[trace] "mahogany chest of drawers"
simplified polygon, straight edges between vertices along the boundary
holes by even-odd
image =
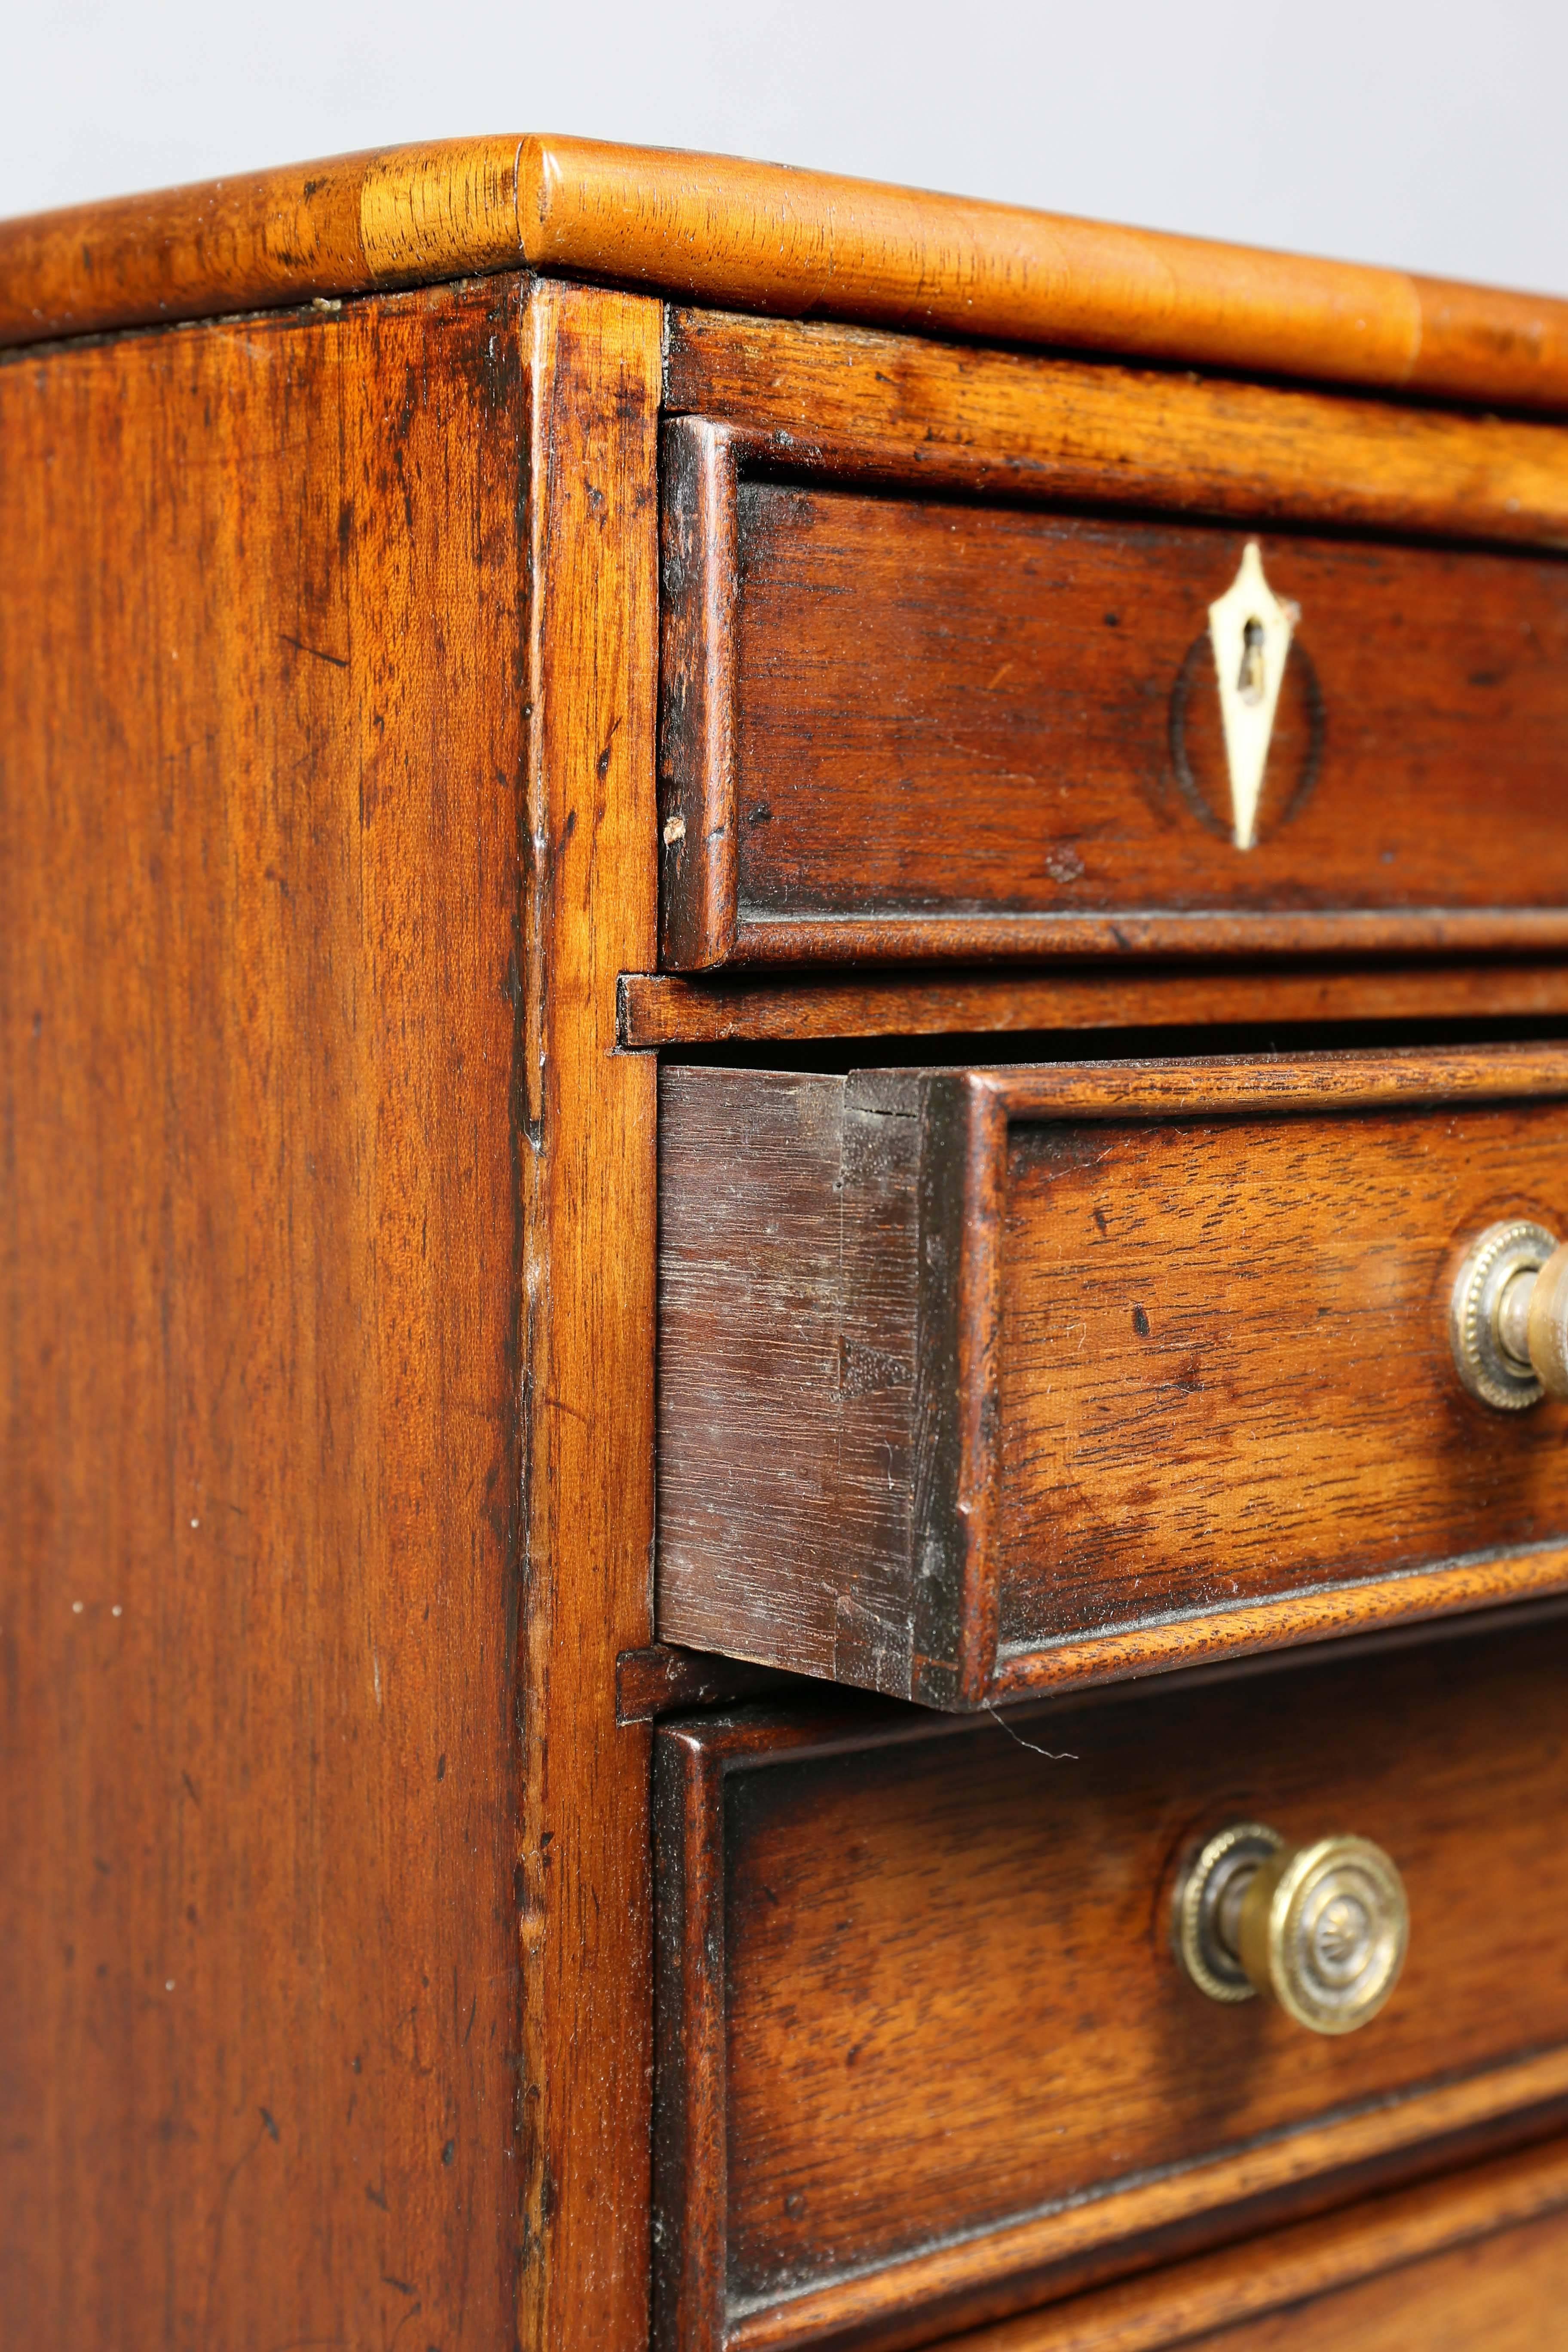
[[[331,2344],[638,2352],[1544,2345],[1568,2290],[1568,306],[723,163],[528,138],[397,151],[0,226],[0,909],[5,1360],[0,2301],[29,2350]]]

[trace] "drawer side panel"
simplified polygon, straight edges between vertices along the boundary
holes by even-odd
[[[660,1092],[660,1186],[658,1619],[662,1638],[833,1678],[907,1693],[910,1676],[910,1538],[911,1431],[919,1313],[915,1174],[921,1130],[907,1083],[892,1076],[876,1103],[848,1104],[841,1078],[691,1068],[666,1072]]]

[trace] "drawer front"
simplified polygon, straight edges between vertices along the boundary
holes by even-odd
[[[1563,1708],[1568,1625],[1562,1621],[1274,1663],[1218,1684],[1063,1702],[1005,1723],[749,1714],[660,1730],[659,2338],[668,2352],[878,2339],[909,2340],[1035,2302],[1160,2244],[1236,2231],[1226,2208],[1348,2196],[1369,2164],[1382,2182],[1527,2113],[1533,2131],[1568,2093],[1568,1762]],[[1173,1889],[1193,1844],[1237,1817],[1267,1822],[1293,1842],[1351,1830],[1378,1842],[1403,1873],[1411,1917],[1408,1959],[1391,2000],[1363,2030],[1336,2038],[1305,2032],[1272,2002],[1207,2000],[1179,1970],[1169,1938]]]
[[[1179,2344],[1195,2352],[1312,2352],[1352,2346],[1361,2352],[1535,2352],[1562,2339],[1559,2316],[1568,2283],[1568,2143],[1554,2140],[1258,2237],[1231,2251],[1211,2253],[964,2335],[962,2352],[1154,2352]]]
[[[816,1076],[694,1068],[667,1071],[662,1091],[658,1616],[665,1638],[954,1708],[1045,1685],[1166,1666],[1560,1589],[1568,1581],[1568,1406],[1496,1411],[1460,1384],[1448,1307],[1468,1244],[1508,1217],[1568,1233],[1568,1053],[1498,1047],[1469,1053]]]
[[[1563,2310],[1568,2304],[1568,2217],[1556,2211],[1545,2218],[1397,2268],[1342,2290],[1277,2311],[1260,2321],[1194,2338],[1181,2335],[1190,2352],[1540,2352],[1562,2340]],[[1065,2335],[1055,2347],[1043,2332],[1039,2345],[1014,2344],[1008,2352],[1068,2352]],[[1125,2350],[1109,2332],[1101,2338],[1106,2352]],[[1079,2345],[1075,2352],[1091,2352],[1091,2345]]]
[[[1562,942],[1568,923],[1568,567],[1558,555],[1408,545],[872,493],[856,483],[752,478],[735,436],[687,419],[668,427],[663,746],[664,958],[674,969],[806,958],[1399,950]]]

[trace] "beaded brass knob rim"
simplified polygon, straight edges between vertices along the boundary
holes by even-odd
[[[1176,1888],[1173,1936],[1178,1958],[1194,1983],[1212,2000],[1228,2004],[1255,1999],[1258,1990],[1221,1927],[1226,1897],[1283,1850],[1283,1841],[1275,1831],[1254,1822],[1232,1822],[1208,1839],[1191,1858]]]
[[[1464,1385],[1477,1399],[1500,1411],[1512,1412],[1532,1405],[1544,1395],[1568,1402],[1568,1246],[1532,1219],[1514,1218],[1493,1223],[1472,1243],[1459,1268],[1449,1304],[1450,1335],[1456,1364]]]
[[[1178,1960],[1195,1986],[1214,2001],[1234,2004],[1266,1993],[1298,2023],[1315,2032],[1335,2036],[1357,2030],[1382,2011],[1398,1982],[1408,1946],[1408,1914],[1403,1882],[1392,1860],[1369,1839],[1340,1833],[1295,1849],[1264,1823],[1231,1822],[1199,1846],[1177,1883],[1172,1935]]]
[[[1512,1353],[1504,1343],[1504,1303],[1516,1279],[1536,1276],[1556,1251],[1556,1237],[1533,1220],[1511,1219],[1496,1223],[1481,1234],[1468,1252],[1456,1279],[1450,1310],[1450,1332],[1456,1365],[1465,1387],[1480,1401],[1500,1411],[1519,1411],[1536,1403],[1543,1394],[1542,1384],[1531,1362]]]

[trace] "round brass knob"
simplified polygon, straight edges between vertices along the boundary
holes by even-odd
[[[1264,1824],[1239,1822],[1211,1836],[1185,1867],[1174,1896],[1173,1938],[1178,1958],[1192,1980],[1213,2000],[1233,2002],[1268,1994],[1300,2024],[1320,2033],[1342,2034],[1367,2023],[1384,2006],[1398,1979],[1407,1946],[1408,1913],[1401,1876],[1386,1854],[1368,1839],[1342,1834],[1293,1849]]]
[[[1450,1334],[1456,1363],[1465,1387],[1481,1401],[1501,1411],[1519,1410],[1537,1402],[1543,1394],[1568,1401],[1568,1248],[1545,1228],[1529,1220],[1512,1219],[1492,1224],[1471,1244],[1456,1280],[1450,1308]]]

